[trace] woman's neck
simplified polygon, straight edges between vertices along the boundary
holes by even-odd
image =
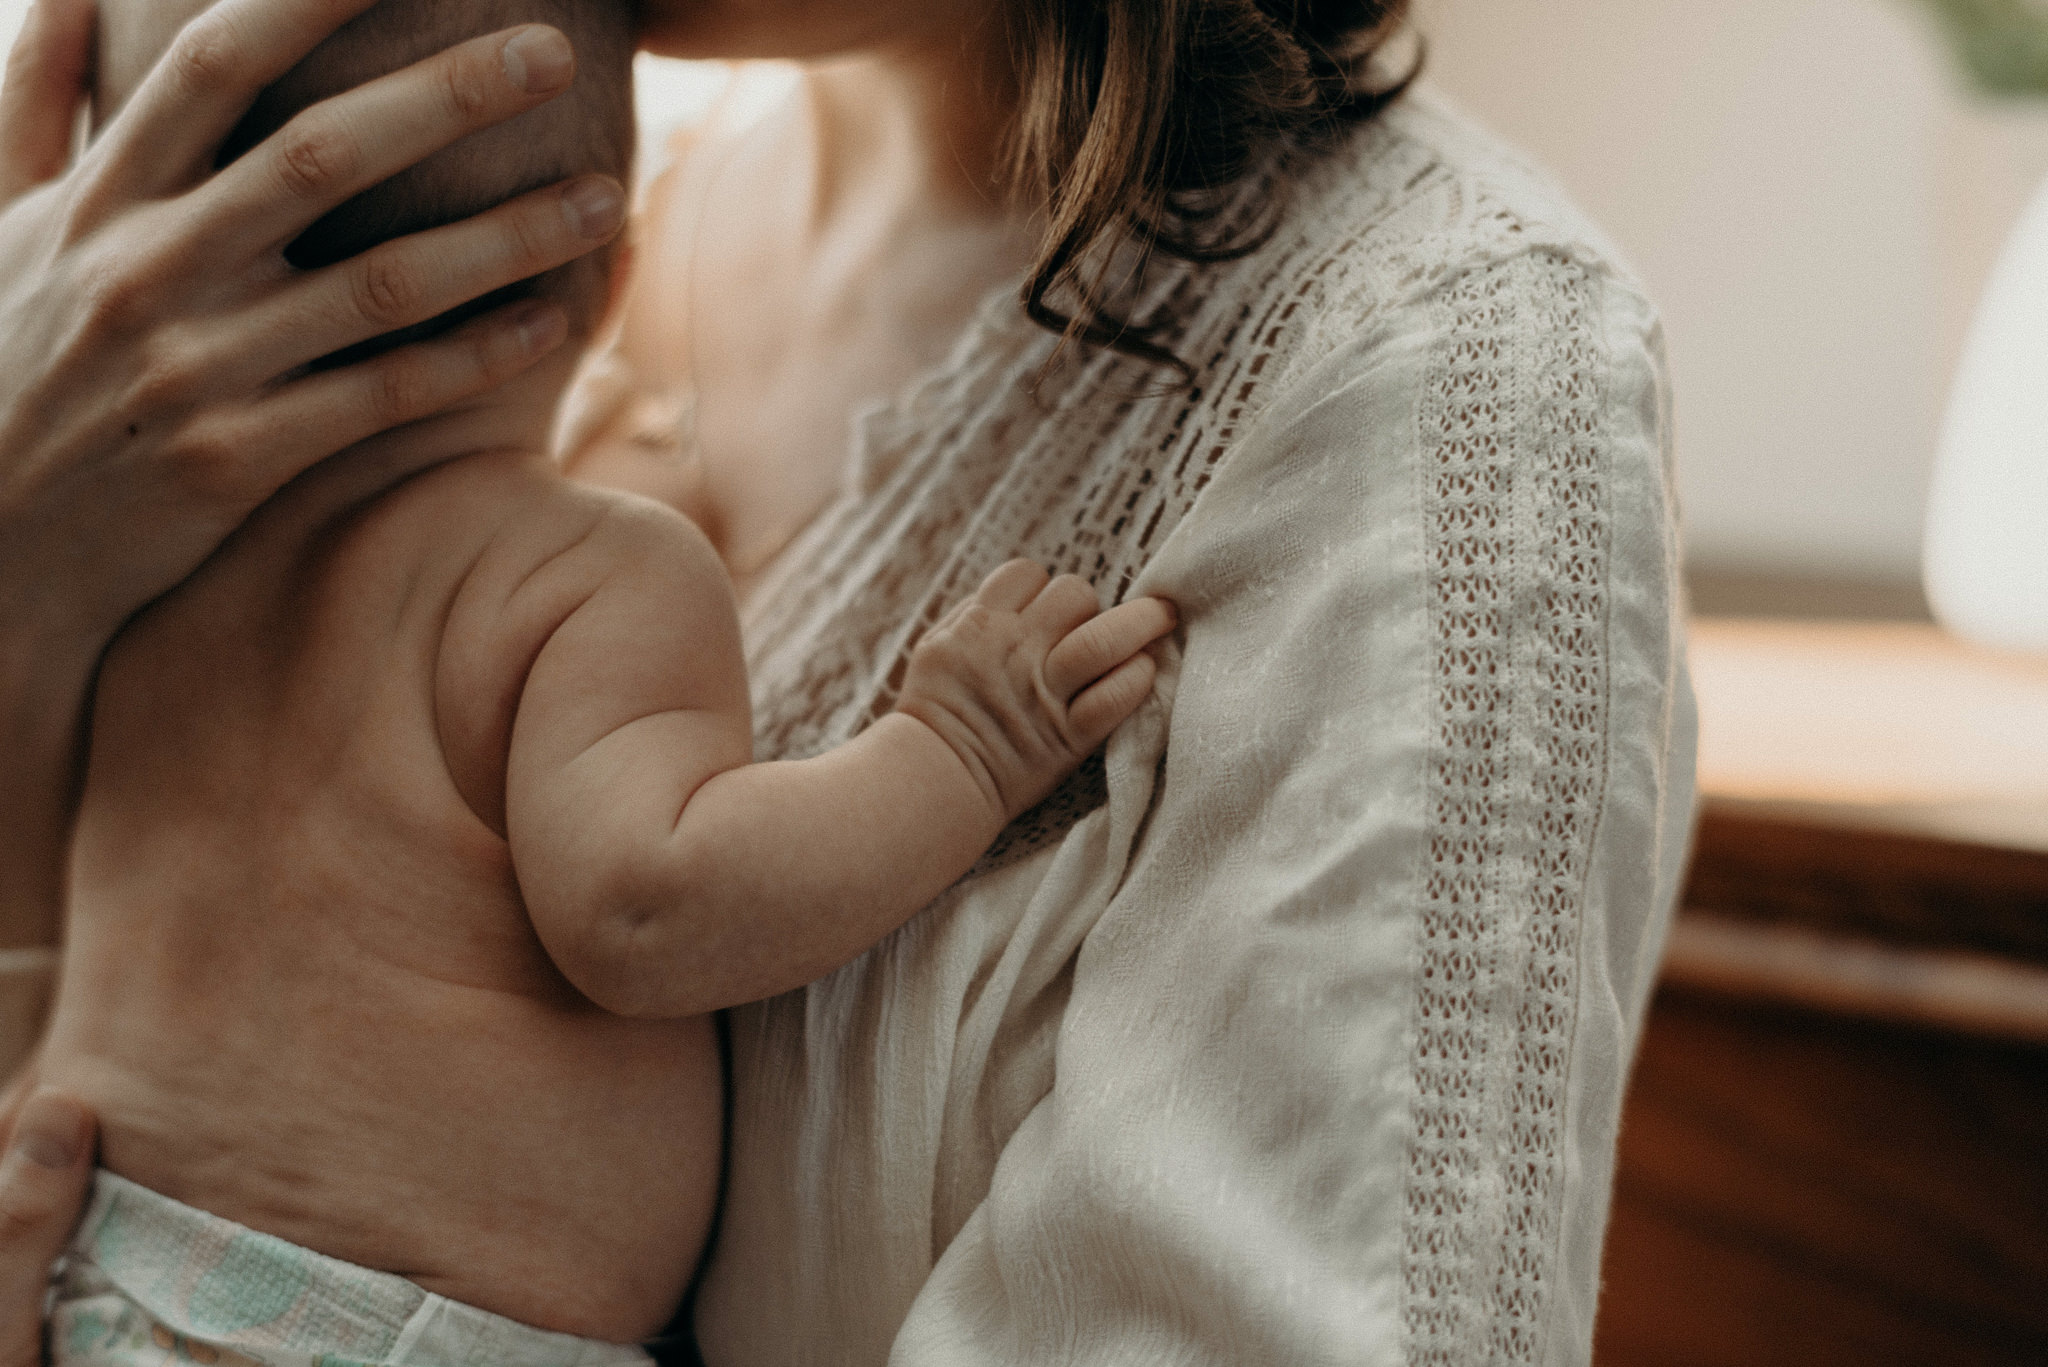
[[[892,200],[899,210],[915,205],[927,213],[949,218],[996,220],[1014,217],[1018,209],[1007,176],[1006,145],[1016,99],[1014,74],[993,53],[978,53],[964,39],[842,57],[809,65],[805,77],[807,132],[813,158],[813,224],[835,220],[849,204]]]
[[[1006,193],[1002,157],[1012,101],[998,67],[964,58],[958,37],[844,53],[805,64],[801,88],[776,110],[706,146],[692,173],[677,178],[628,308],[624,343],[635,368],[656,383],[686,388],[694,398],[690,447],[698,475],[692,508],[743,587],[845,486],[851,415],[893,395],[945,358],[984,300],[1018,279],[1037,249],[1038,220]]]

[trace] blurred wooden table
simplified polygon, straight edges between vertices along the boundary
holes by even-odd
[[[1695,624],[1695,674],[1702,702],[1702,820],[1689,883],[1627,1101],[1596,1351],[1599,1367],[2048,1363],[2048,665],[1975,653],[1925,625],[1710,621]]]

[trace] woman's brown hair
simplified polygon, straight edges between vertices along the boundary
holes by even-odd
[[[1375,117],[1413,82],[1416,62],[1390,72],[1384,54],[1406,20],[1410,0],[1008,0],[1012,42],[1022,85],[1011,163],[1019,188],[1047,207],[1046,237],[1022,301],[1033,320],[1063,336],[1171,367],[1187,382],[1191,368],[1153,338],[1158,325],[1119,314],[1105,278],[1113,248],[1122,242],[1198,264],[1234,259],[1256,249],[1274,229],[1279,205],[1252,219],[1228,213],[1232,193],[1261,156]]]

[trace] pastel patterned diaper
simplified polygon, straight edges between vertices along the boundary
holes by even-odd
[[[457,1367],[646,1367],[651,1360],[640,1349],[547,1332],[431,1294],[402,1278],[353,1266],[191,1208],[112,1174],[100,1172],[88,1213],[57,1275],[49,1326],[54,1367]]]

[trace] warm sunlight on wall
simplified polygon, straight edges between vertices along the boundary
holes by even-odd
[[[1700,702],[1699,778],[1703,790],[1717,797],[1869,804],[2018,803],[2037,815],[2048,809],[2048,664],[1970,648],[1944,637],[1935,627],[1911,623],[1756,622],[1703,619],[1693,623],[1691,667]]]
[[[1916,573],[1926,485],[1951,373],[1977,296],[2009,227],[2048,168],[2048,104],[1992,108],[1964,94],[1930,25],[1908,0],[1423,0],[1434,82],[1556,171],[1636,262],[1666,313],[1675,378],[1684,506],[1695,556],[1725,565],[1910,579]]]

